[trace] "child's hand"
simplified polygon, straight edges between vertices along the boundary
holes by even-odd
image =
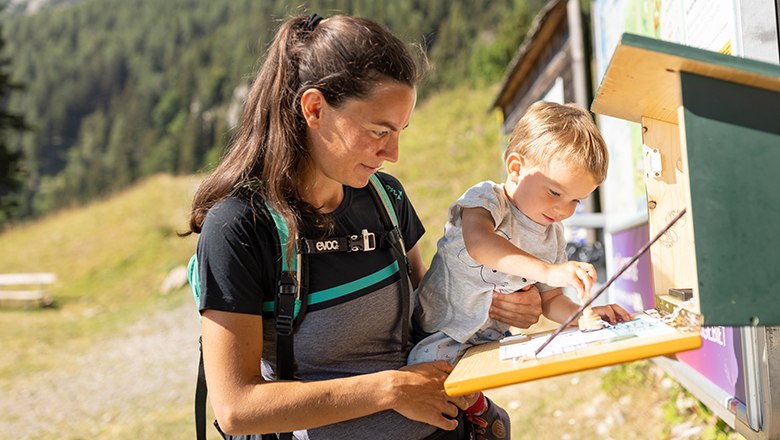
[[[631,317],[629,313],[624,309],[620,306],[616,304],[610,304],[603,306],[596,306],[592,307],[593,312],[599,315],[604,320],[611,324],[615,324],[619,322],[623,322],[630,321]]]
[[[595,267],[588,263],[573,261],[569,261],[564,263],[552,265],[548,265],[547,279],[545,283],[553,287],[570,287],[575,289],[581,302],[587,301],[590,297],[590,291],[597,278],[597,273]]]

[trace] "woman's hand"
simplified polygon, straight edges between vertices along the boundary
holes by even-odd
[[[541,298],[539,291],[535,285],[530,285],[519,291],[508,294],[503,294],[494,292],[489,314],[490,318],[495,319],[508,325],[520,328],[527,328],[536,323],[539,319],[542,313]]]
[[[599,315],[604,320],[612,324],[629,321],[632,319],[629,313],[619,305],[615,304],[610,304],[603,306],[593,306],[592,308],[593,312]]]
[[[457,421],[452,419],[458,415],[458,407],[467,403],[465,397],[448,397],[444,391],[443,384],[453,367],[445,361],[436,361],[434,362],[422,363],[403,367],[398,373],[393,375],[391,381],[392,392],[397,396],[393,409],[400,414],[409,419],[426,423],[447,430],[454,430],[457,426]]]

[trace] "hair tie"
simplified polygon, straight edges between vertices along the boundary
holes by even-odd
[[[309,32],[312,32],[315,28],[324,18],[316,13],[312,13],[305,21],[303,24],[303,28]]]

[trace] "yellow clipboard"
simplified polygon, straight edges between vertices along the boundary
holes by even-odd
[[[457,364],[444,384],[446,394],[454,396],[580,371],[699,348],[702,343],[698,326],[686,326],[682,328],[674,323],[666,323],[655,310],[637,314],[634,320],[599,331],[610,331],[614,334],[588,335],[575,329],[564,331],[534,359],[533,352],[553,332],[547,332],[525,338],[497,341],[470,348]]]

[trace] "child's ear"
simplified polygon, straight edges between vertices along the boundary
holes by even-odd
[[[525,165],[525,157],[518,153],[514,152],[508,155],[505,162],[506,170],[507,174],[510,179],[516,180],[519,176],[522,169]]]

